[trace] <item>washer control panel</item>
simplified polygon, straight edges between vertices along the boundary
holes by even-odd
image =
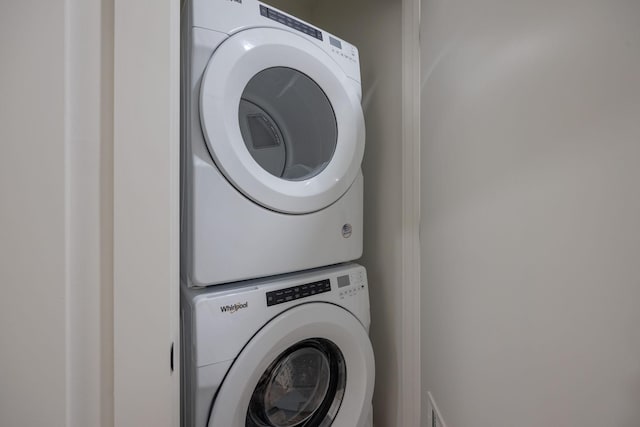
[[[288,302],[299,299],[304,298],[322,293],[331,291],[331,286],[330,279],[326,279],[320,281],[299,285],[266,293],[267,306],[271,306]]]
[[[354,296],[360,292],[365,290],[365,285],[366,283],[364,270],[357,270],[359,271],[352,272],[347,275],[340,276],[337,278],[339,295],[340,299],[344,299],[345,297]]]

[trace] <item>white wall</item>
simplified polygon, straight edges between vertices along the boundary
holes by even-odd
[[[40,425],[61,426],[66,425],[68,397],[67,332],[66,308],[69,301],[67,292],[69,280],[67,241],[67,145],[65,125],[65,11],[62,0],[33,1],[3,2],[0,8],[0,49],[3,59],[0,71],[0,141],[2,152],[0,156],[0,282],[3,286],[0,307],[0,425],[16,427]]]
[[[423,390],[431,391],[449,427],[525,427],[534,426],[591,427],[637,427],[640,423],[640,172],[640,3],[632,1],[565,0],[516,2],[443,0],[425,0],[422,4],[423,79],[422,86],[422,322]]]

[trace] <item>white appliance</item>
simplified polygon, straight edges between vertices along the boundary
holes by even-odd
[[[234,285],[225,285],[196,290],[182,286],[183,376],[182,427],[372,427],[371,402],[374,384],[374,357],[368,334],[370,319],[368,288],[365,268],[349,262],[342,265],[262,279],[255,279]]]
[[[362,211],[363,185],[360,167],[364,150],[365,130],[361,104],[361,89],[358,51],[353,45],[289,15],[254,0],[188,0],[183,11],[182,107],[182,199],[181,250],[183,281],[190,286],[205,286],[295,271],[357,259],[362,253]]]

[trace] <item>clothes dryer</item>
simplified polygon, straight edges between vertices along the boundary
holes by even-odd
[[[300,270],[357,259],[362,253],[363,182],[360,168],[364,150],[365,130],[362,110],[359,59],[356,47],[318,28],[255,0],[188,0],[183,11],[182,108],[182,196],[181,253],[183,282],[198,287]]]
[[[183,373],[182,378],[182,427],[372,427],[371,402],[374,384],[374,357],[368,334],[370,319],[368,288],[365,268],[356,264],[349,263],[310,271],[242,282],[233,286],[225,285],[196,290],[182,286]]]

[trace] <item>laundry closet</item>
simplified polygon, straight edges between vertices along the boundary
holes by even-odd
[[[182,12],[182,118],[181,250],[183,373],[182,411],[184,427],[204,425],[209,418],[214,425],[259,425],[322,425],[334,418],[336,425],[371,426],[371,396],[374,377],[377,383],[373,409],[378,425],[396,425],[401,373],[399,367],[402,282],[402,226],[403,98],[401,2],[386,3],[298,1],[281,1],[259,5],[251,1],[209,3],[188,1]],[[360,327],[349,327],[349,316],[340,322],[345,332],[360,344],[355,347],[343,341],[327,320],[336,317],[322,300],[348,310],[369,331],[369,321],[376,360],[375,371],[368,338],[358,339]],[[283,374],[314,383],[283,386]],[[361,261],[372,279],[359,266],[324,267],[347,261]],[[321,331],[300,341],[305,323]],[[304,322],[282,319],[291,314],[287,310],[300,310]],[[267,342],[279,342],[280,356],[272,355]],[[229,342],[224,353],[206,343]],[[261,306],[265,297],[268,323],[264,324]],[[258,358],[265,351],[264,362],[247,358],[246,353]],[[366,396],[364,409],[354,400]],[[315,322],[311,313],[314,306],[320,311]],[[230,107],[241,98],[239,112]],[[310,274],[302,270],[323,267]],[[293,340],[289,349],[282,343]]]

